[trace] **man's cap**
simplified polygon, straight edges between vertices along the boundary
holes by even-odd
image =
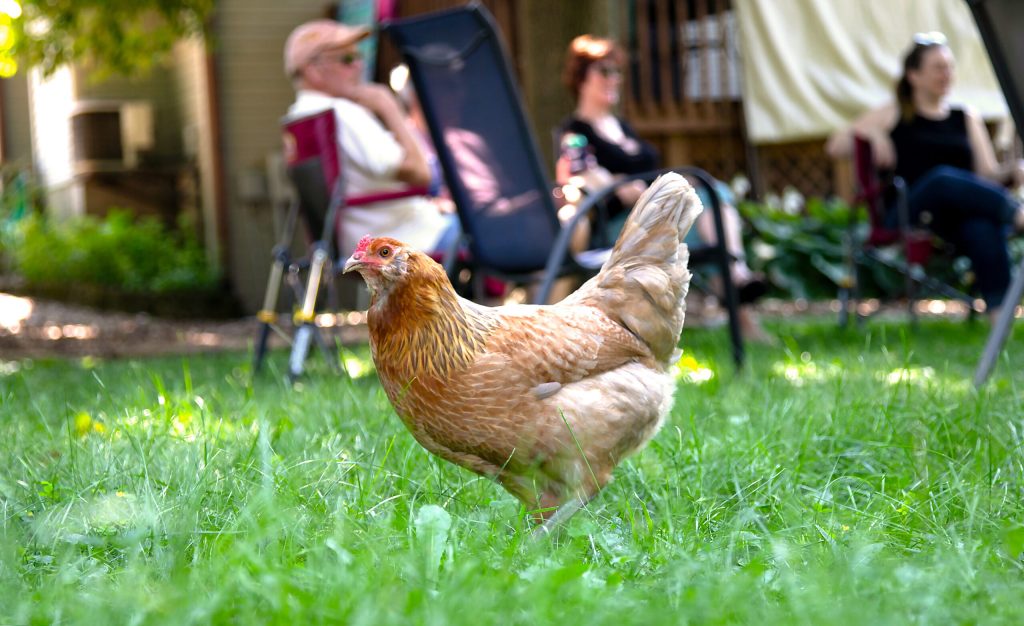
[[[286,75],[293,76],[319,54],[325,51],[344,47],[360,41],[370,35],[370,30],[364,26],[353,26],[326,19],[307,22],[295,28],[286,41],[284,51],[284,64]]]

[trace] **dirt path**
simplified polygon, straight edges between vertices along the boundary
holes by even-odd
[[[34,358],[95,356],[105,358],[187,354],[224,350],[246,350],[257,334],[258,324],[254,317],[231,320],[170,320],[143,314],[116,313],[0,292],[0,361]],[[758,309],[765,320],[805,315],[834,315],[838,305],[834,302],[803,303],[768,299],[759,303]],[[703,310],[699,301],[691,303],[686,322],[688,327],[715,326],[726,322],[721,309]],[[328,336],[340,337],[344,344],[367,342],[366,324],[342,326],[327,330]],[[966,314],[951,303],[951,309],[941,311],[921,311],[925,315],[948,315],[960,317]],[[884,305],[884,315],[906,316],[902,305]],[[281,337],[272,334],[271,347],[287,345]]]
[[[246,350],[256,336],[258,324],[254,317],[231,320],[168,320],[147,315],[110,312],[56,302],[12,295],[0,292],[0,360],[31,358],[95,356],[104,358],[185,354],[223,350]],[[365,340],[365,326],[346,326],[336,331],[345,343]],[[285,341],[272,334],[271,347],[284,346]]]

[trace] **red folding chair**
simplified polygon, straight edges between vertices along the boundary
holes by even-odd
[[[254,356],[254,371],[258,371],[265,356],[270,330],[276,330],[292,343],[288,374],[293,381],[301,374],[311,341],[316,341],[328,362],[338,367],[316,323],[316,308],[325,276],[333,277],[340,268],[335,238],[339,220],[344,219],[344,209],[394,199],[427,194],[427,187],[416,187],[349,197],[345,196],[343,170],[337,143],[337,116],[332,108],[299,118],[282,121],[284,153],[288,176],[296,192],[294,201],[290,205],[281,239],[272,252],[273,261],[262,308],[257,315],[260,323]],[[293,315],[294,337],[290,338],[278,325],[277,305],[281,284],[287,269],[299,305]],[[308,258],[292,259],[289,253],[296,225],[301,219],[312,242]],[[304,289],[299,285],[298,274],[307,268],[308,273]]]
[[[859,267],[868,263],[877,263],[904,276],[905,294],[912,323],[917,321],[915,305],[920,287],[929,293],[965,302],[974,314],[974,298],[961,290],[928,275],[925,270],[935,253],[950,254],[933,233],[910,223],[906,184],[901,177],[895,176],[889,181],[884,180],[875,164],[870,142],[863,137],[854,136],[853,166],[855,179],[855,204],[865,206],[869,220],[869,232],[865,239],[856,234],[856,219],[852,217],[847,239],[847,263],[849,280],[839,288],[840,324],[846,326],[851,307],[855,314],[860,293]],[[898,218],[896,226],[888,225],[885,219],[887,200],[894,197]],[[893,247],[898,248],[898,253],[894,254]]]

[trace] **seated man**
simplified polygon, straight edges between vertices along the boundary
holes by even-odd
[[[288,117],[298,117],[333,108],[338,118],[338,135],[346,195],[352,196],[430,184],[432,172],[394,94],[386,86],[364,82],[362,58],[356,44],[370,34],[366,28],[350,26],[330,20],[316,20],[300,25],[287,38],[284,53],[284,66],[298,95],[288,111]],[[454,216],[442,214],[426,197],[409,197],[344,209],[340,221],[337,246],[342,257],[350,255],[362,235],[392,236],[429,253],[446,249],[459,232]]]

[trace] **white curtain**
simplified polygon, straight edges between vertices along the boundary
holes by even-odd
[[[749,139],[756,144],[777,143],[823,137],[863,113],[892,99],[894,84],[900,72],[902,59],[917,32],[940,31],[945,33],[958,64],[952,100],[971,105],[987,119],[1007,117],[1007,107],[972,16],[965,0],[735,0],[742,54],[744,105]]]

